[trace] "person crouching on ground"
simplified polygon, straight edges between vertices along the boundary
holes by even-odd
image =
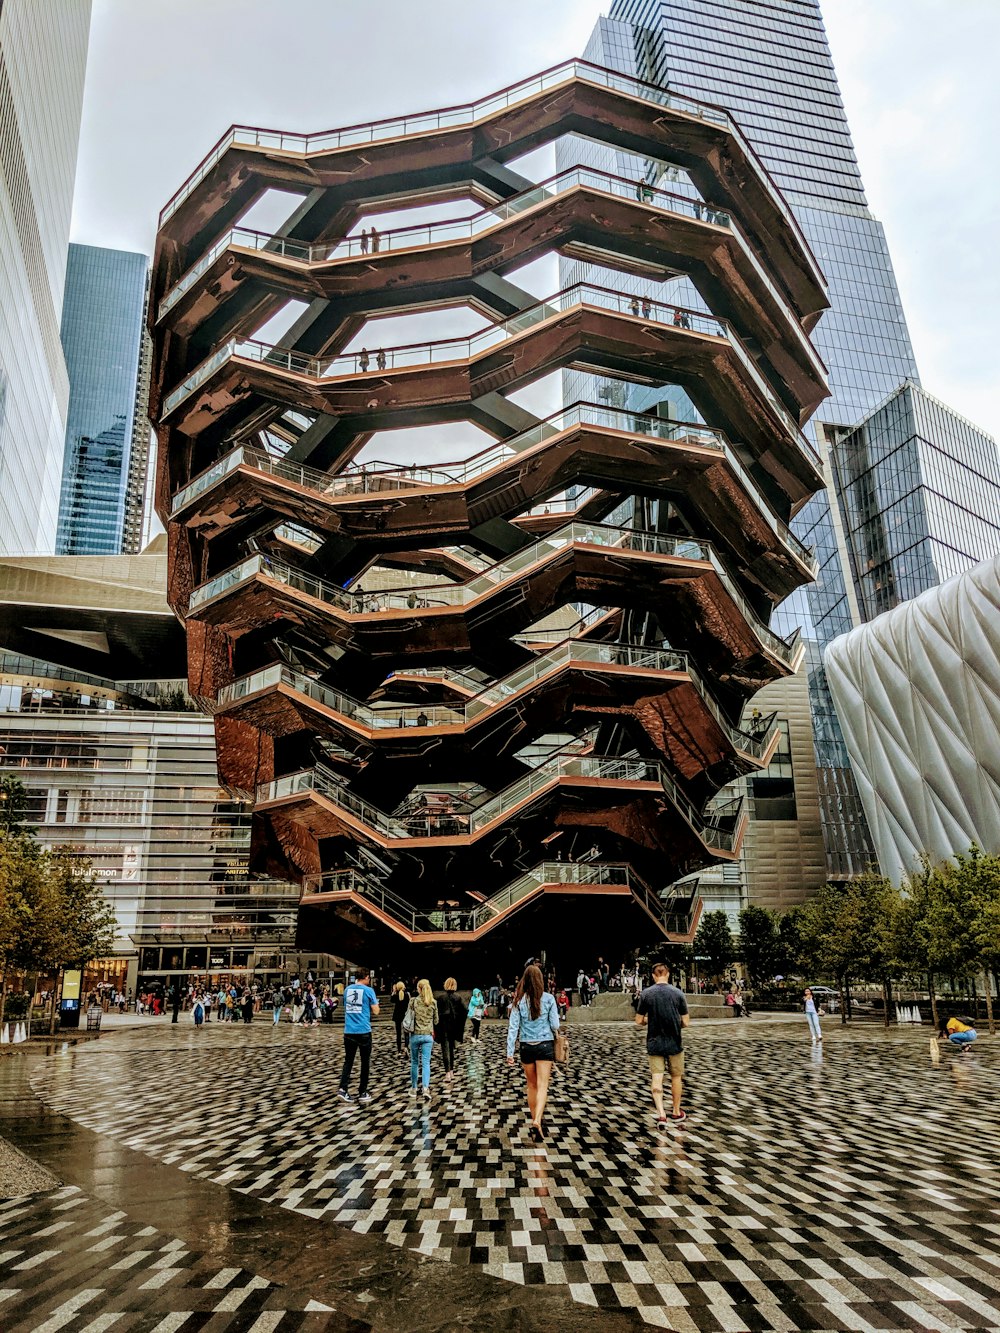
[[[939,1040],[946,1040],[965,1054],[977,1039],[978,1034],[972,1023],[965,1020],[954,1017],[949,1019],[939,1034]]]
[[[689,1026],[690,1020],[683,992],[669,983],[670,969],[665,963],[657,963],[652,970],[653,984],[642,991],[639,998],[635,1023],[637,1027],[647,1026],[647,1052],[651,1076],[651,1086],[658,1128],[665,1128],[668,1123],[664,1108],[663,1093],[664,1074],[669,1067],[671,1083],[672,1111],[670,1120],[678,1124],[686,1119],[681,1104],[684,1063],[681,1035],[683,1028]]]
[[[555,997],[545,989],[541,970],[532,963],[527,966],[514,994],[508,1028],[507,1049],[507,1064],[513,1066],[515,1047],[520,1036],[520,1057],[525,1073],[528,1108],[531,1115],[530,1136],[536,1143],[544,1140],[542,1121],[546,1105],[554,1057],[554,1038],[560,1023]]]

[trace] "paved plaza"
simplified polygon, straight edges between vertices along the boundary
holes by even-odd
[[[686,1124],[658,1133],[652,1119],[641,1034],[625,1024],[577,1028],[570,1069],[556,1071],[544,1147],[528,1142],[520,1071],[504,1065],[501,1027],[488,1026],[482,1047],[462,1047],[454,1084],[446,1090],[437,1059],[431,1107],[408,1100],[408,1062],[397,1056],[384,1021],[376,1035],[371,1106],[344,1105],[334,1097],[340,1060],[340,1030],[272,1028],[268,1021],[204,1029],[154,1020],[90,1043],[0,1062],[0,1132],[52,1173],[52,1187],[0,1204],[0,1326],[5,1330],[381,1329],[792,1330],[1000,1328],[1000,1117],[996,1114],[1000,1044],[982,1038],[974,1054],[929,1060],[928,1031],[828,1028],[822,1051],[810,1048],[804,1022],[745,1022],[689,1030]]]

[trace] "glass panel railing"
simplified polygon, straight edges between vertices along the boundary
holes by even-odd
[[[377,372],[445,364],[473,358],[581,304],[686,332],[721,339],[731,345],[743,368],[789,436],[810,459],[818,462],[818,455],[758,369],[754,360],[727,322],[706,313],[643,296],[631,295],[595,285],[579,283],[507,320],[491,325],[470,337],[426,342],[372,351],[365,349],[328,358],[311,357],[295,350],[253,340],[229,340],[164,399],[164,417],[195,392],[231,357],[269,366],[280,371],[322,381]]]
[[[468,459],[433,467],[401,466],[377,461],[350,467],[336,476],[241,444],[177,492],[171,505],[174,516],[242,465],[331,497],[467,483],[507,464],[518,455],[547,439],[585,426],[643,436],[644,443],[662,440],[667,446],[690,446],[721,451],[771,529],[814,571],[814,555],[775,514],[723,433],[694,423],[676,422],[587,403],[579,403],[552,415],[520,435],[486,449]],[[590,490],[572,499],[552,501],[533,507],[533,515],[557,504],[578,505],[597,492]]]
[[[234,126],[222,138],[165,205],[158,220],[162,227],[211,171],[231,146],[247,146],[300,154],[333,151],[358,145],[464,126],[492,116],[524,100],[575,79],[602,86],[730,129],[734,126],[725,110],[580,60],[570,60],[479,101],[452,108],[312,134],[289,133],[245,126]]]
[[[158,223],[162,227],[207,176],[231,146],[247,146],[295,153],[328,152],[352,146],[468,125],[496,114],[524,100],[575,79],[630,96],[659,107],[664,107],[726,129],[740,145],[754,175],[774,206],[792,229],[816,281],[822,286],[823,276],[790,208],[742,132],[724,109],[581,60],[570,60],[478,102],[454,108],[314,134],[287,133],[246,126],[233,126],[172,196],[161,212]]]
[[[688,933],[691,922],[691,912],[676,912],[673,900],[666,901],[658,895],[626,864],[543,862],[513,881],[474,909],[454,910],[446,908],[422,909],[386,889],[384,885],[354,870],[331,871],[310,878],[303,887],[303,895],[350,893],[360,897],[413,933],[433,935],[476,932],[486,928],[514,906],[548,884],[572,884],[584,886],[626,886],[670,933]]]
[[[464,608],[570,546],[610,547],[617,551],[659,555],[710,564],[723,587],[765,649],[790,666],[796,655],[798,634],[787,642],[765,625],[731,578],[709,543],[687,538],[599,524],[571,523],[548,537],[534,543],[463,584],[449,585],[412,585],[373,592],[352,592],[264,555],[255,556],[195,589],[189,607],[195,610],[259,574],[354,615],[378,614],[390,610],[431,610],[448,607]]]
[[[402,815],[386,813],[348,788],[343,780],[321,767],[300,771],[258,787],[256,800],[262,805],[312,790],[369,828],[389,839],[444,838],[475,836],[542,792],[565,779],[579,778],[621,783],[658,784],[692,831],[706,845],[722,851],[734,851],[739,831],[739,814],[703,816],[660,763],[642,759],[561,753],[544,762],[504,790],[471,807],[460,793],[443,792],[438,795],[447,798],[432,809],[415,805]]]
[[[519,195],[465,217],[391,229],[372,235],[367,231],[332,241],[311,243],[245,227],[235,226],[211,246],[204,256],[170,289],[159,305],[157,318],[161,320],[227,249],[238,248],[271,254],[278,258],[309,264],[316,264],[370,257],[380,253],[448,244],[475,238],[577,187],[639,202],[644,206],[731,230],[732,218],[726,210],[692,197],[586,167],[573,167],[538,183]],[[788,307],[761,269],[761,276],[778,300]]]

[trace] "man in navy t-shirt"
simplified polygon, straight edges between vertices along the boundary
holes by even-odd
[[[657,1127],[665,1127],[668,1122],[664,1111],[663,1092],[664,1073],[669,1066],[671,1080],[672,1112],[670,1119],[677,1124],[687,1117],[680,1107],[684,1066],[681,1032],[690,1022],[684,993],[669,983],[669,966],[658,962],[652,969],[653,984],[642,991],[638,1003],[635,1024],[639,1027],[647,1026],[647,1052],[651,1073],[652,1093],[657,1115]]]
[[[358,1102],[367,1103],[371,1101],[368,1087],[372,1040],[371,1017],[379,1013],[378,997],[370,984],[370,975],[367,969],[359,968],[356,980],[345,989],[343,999],[345,1022],[344,1040],[345,1054],[338,1095],[345,1102],[352,1102],[348,1087],[356,1053],[360,1053],[361,1067]]]

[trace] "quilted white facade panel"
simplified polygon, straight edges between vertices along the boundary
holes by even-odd
[[[824,655],[828,679],[883,872],[898,883],[924,850],[940,860],[967,849],[972,841],[990,852],[1000,852],[1000,558],[993,558],[833,641]]]

